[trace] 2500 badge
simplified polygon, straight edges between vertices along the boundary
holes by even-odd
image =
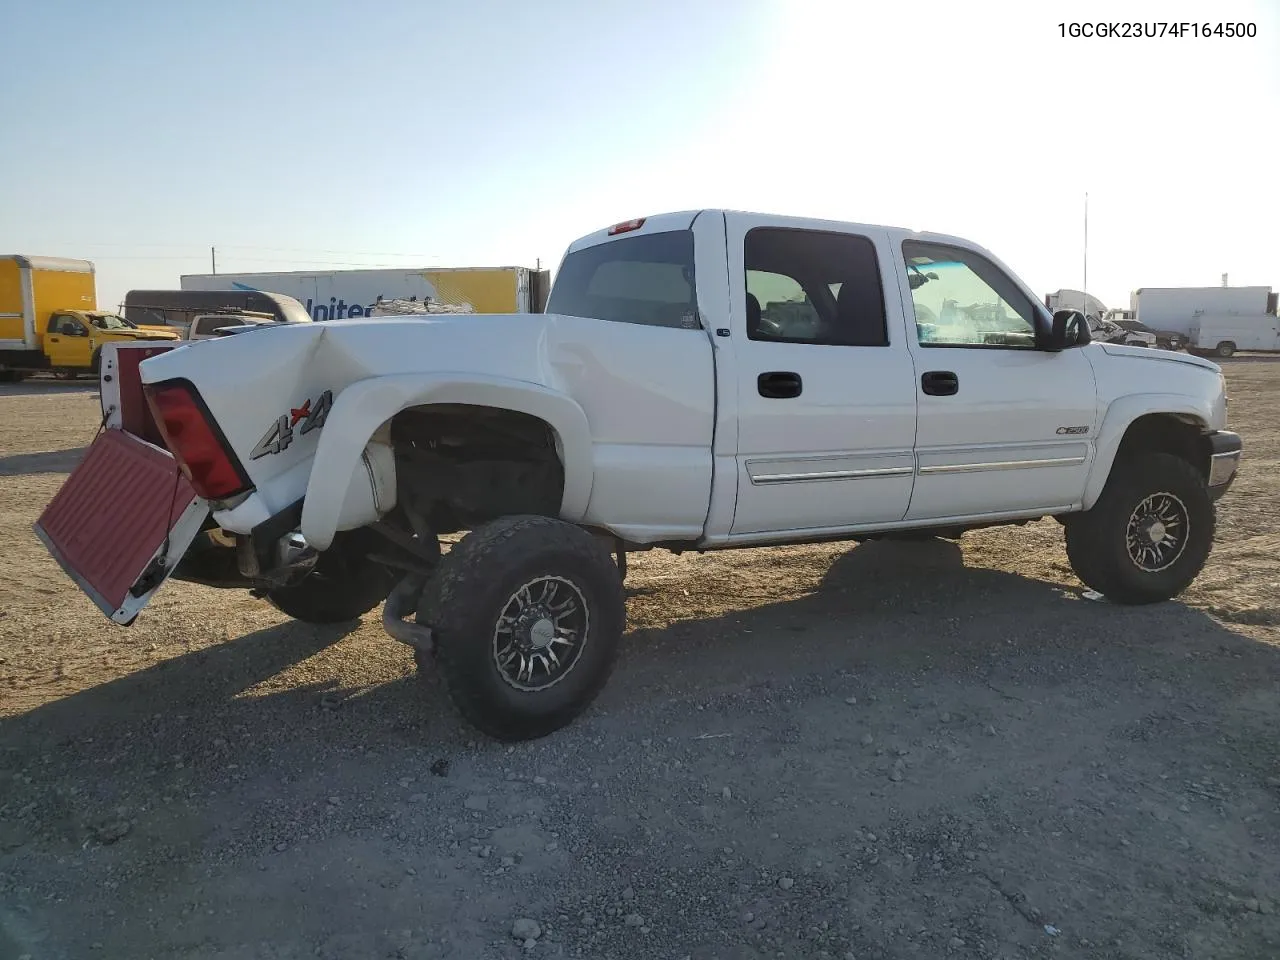
[[[303,435],[323,427],[332,405],[332,390],[325,390],[314,403],[308,398],[300,408],[291,408],[288,414],[280,415],[256,445],[250,455],[252,461],[267,455],[281,453],[291,444],[294,434],[294,428],[301,422],[298,434]]]

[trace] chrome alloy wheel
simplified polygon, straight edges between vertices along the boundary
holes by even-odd
[[[503,607],[494,631],[492,648],[494,663],[504,681],[517,690],[535,692],[547,689],[566,677],[578,662],[588,640],[590,621],[586,600],[578,587],[567,579],[556,576],[543,576],[526,583],[516,590]]]
[[[1126,531],[1126,547],[1130,559],[1142,572],[1153,573],[1163,571],[1175,563],[1185,550],[1189,537],[1190,522],[1187,508],[1179,498],[1170,493],[1159,493],[1145,497],[1131,514]]]

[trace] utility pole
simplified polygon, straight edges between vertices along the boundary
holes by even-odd
[[[216,265],[216,248],[211,246],[211,262],[212,272],[215,276],[217,272]]]

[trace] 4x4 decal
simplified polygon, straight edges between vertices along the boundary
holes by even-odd
[[[323,427],[332,405],[332,390],[325,390],[314,403],[309,398],[298,408],[291,408],[289,413],[280,415],[274,422],[254,448],[250,455],[252,461],[267,455],[282,453],[292,442],[295,427],[301,421],[302,425],[298,431],[300,436]]]

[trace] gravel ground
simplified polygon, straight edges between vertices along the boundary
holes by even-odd
[[[357,626],[320,630],[291,623],[247,595],[171,583],[131,629],[110,626],[46,556],[29,527],[93,434],[98,406],[92,387],[36,381],[0,389],[0,753],[0,958],[620,958],[1260,958],[1280,955],[1280,762],[1276,749],[1280,628],[1278,363],[1245,357],[1229,362],[1232,426],[1246,437],[1244,473],[1220,508],[1219,540],[1207,571],[1181,601],[1135,610],[1082,600],[1053,521],[965,535],[964,540],[784,548],[687,557],[634,555],[628,582],[630,626],[616,673],[593,711],[566,731],[514,748],[481,739],[455,718],[434,678],[415,676],[409,651],[385,637],[372,614]]]

